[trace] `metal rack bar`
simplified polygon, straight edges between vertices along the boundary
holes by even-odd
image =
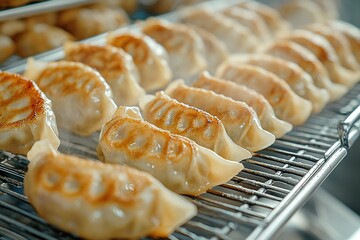
[[[188,197],[198,208],[198,215],[177,230],[169,239],[207,239],[211,238],[224,239],[268,239],[273,236],[331,172],[346,155],[346,149],[358,137],[360,130],[355,123],[359,117],[360,83],[343,98],[335,103],[330,104],[323,112],[310,118],[304,126],[295,127],[292,131],[269,148],[255,154],[251,159],[243,161],[245,169],[227,183],[213,188],[206,193],[196,197]],[[28,161],[24,158],[0,151],[0,217],[3,221],[0,225],[0,234],[7,234],[9,237],[16,234],[27,239],[43,238],[48,239],[76,239],[75,236],[65,233],[48,224],[38,216],[30,206],[26,197],[22,195],[23,179]],[[87,138],[81,138],[65,131],[61,132],[62,143],[60,150],[67,153],[75,154],[96,159],[96,147],[98,135]],[[62,55],[61,51],[56,50],[39,57],[51,61],[60,59]],[[336,126],[338,122],[343,122],[345,141],[340,142]],[[9,70],[18,72],[25,68],[23,64]],[[15,220],[6,215],[9,211],[16,216]],[[17,231],[7,231],[12,225]],[[169,14],[169,19],[175,19],[175,15]],[[92,39],[99,42],[103,36]],[[36,224],[27,225],[28,221]],[[350,118],[344,118],[351,113]]]
[[[6,20],[11,20],[35,15],[43,13],[47,13],[62,10],[79,6],[96,2],[97,0],[46,0],[48,1],[43,1],[35,3],[22,6],[0,11],[0,22]]]

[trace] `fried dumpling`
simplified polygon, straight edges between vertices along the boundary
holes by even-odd
[[[65,59],[69,61],[80,62],[90,66],[98,71],[109,85],[112,91],[114,100],[117,105],[136,105],[141,96],[145,95],[145,90],[137,83],[138,73],[132,59],[128,54],[121,50],[111,46],[101,46],[88,44],[84,44],[69,42],[64,45]]]
[[[228,58],[228,62],[235,64],[248,64],[260,67],[268,71],[273,73],[279,77],[287,82],[287,83],[296,94],[308,100],[312,103],[313,107],[313,112],[316,113],[320,112],[326,105],[329,100],[329,93],[324,89],[316,87],[313,82],[311,76],[302,69],[296,64],[270,55],[260,54],[246,54],[242,55],[233,55]]]
[[[276,10],[264,4],[260,3],[256,1],[244,1],[240,3],[235,6],[238,7],[246,9],[254,12],[260,16],[267,25],[274,37],[276,37],[282,35],[286,33],[290,30],[290,26],[289,25],[281,16]]]
[[[337,19],[339,16],[339,9],[341,2],[342,1],[336,0],[312,0],[317,4],[318,4],[323,11],[326,18],[326,19],[330,20],[333,19]]]
[[[196,31],[196,32],[201,38],[203,42],[205,50],[204,53],[205,58],[207,62],[207,69],[210,73],[214,73],[215,72],[217,67],[224,61],[225,61],[229,54],[227,49],[224,43],[217,38],[212,33],[200,28],[193,25],[187,25],[191,28]]]
[[[327,72],[325,68],[322,63],[318,60],[314,54],[307,49],[296,43],[282,40],[275,43],[264,52],[266,53],[295,63],[299,66],[305,71],[310,74],[312,78],[314,83],[317,87],[326,89],[330,95],[330,101],[336,100],[343,96],[347,92],[347,88],[345,86],[335,83],[330,80]]]
[[[283,18],[291,24],[293,28],[298,28],[310,23],[319,22],[325,22],[327,18],[325,13],[318,4],[311,0],[293,0],[286,3],[279,8],[279,12]]]
[[[240,171],[243,169],[243,165],[237,162],[225,160],[214,152],[198,145],[193,141],[185,137],[173,134],[166,130],[163,130],[143,120],[137,107],[125,107],[121,106],[114,115],[112,120],[105,124],[102,129],[97,150],[100,160],[108,163],[128,165],[151,174],[171,190],[180,194],[197,195],[205,192],[212,187],[227,182]]]
[[[320,35],[304,30],[295,30],[290,35],[285,38],[306,48],[314,54],[317,58],[325,67],[328,73],[330,78],[333,82],[338,83],[344,85],[349,88],[354,85],[358,81],[360,77],[359,73],[354,72],[343,67],[340,63],[335,51],[332,47],[327,40]]]
[[[233,64],[225,61],[217,70],[217,76],[226,80],[232,81],[250,88],[253,89],[264,96],[269,101],[275,112],[277,117],[294,125],[301,125],[308,119],[312,111],[312,103],[300,97],[294,93],[286,82],[270,72],[259,67],[246,64]]]
[[[253,90],[241,85],[235,83],[211,76],[205,71],[199,78],[192,86],[213,91],[218,94],[222,94],[235,100],[244,102],[254,109],[260,121],[263,128],[268,131],[275,135],[276,138],[280,138],[292,129],[292,125],[287,122],[281,120],[276,117],[274,111],[272,107],[266,99],[260,94]]]
[[[173,78],[190,78],[202,71],[206,69],[206,60],[204,57],[204,46],[202,40],[195,31],[184,25],[177,23],[171,23],[164,20],[148,19],[141,26],[141,28],[144,33],[152,38],[165,48],[168,54],[170,67],[173,73]]]
[[[113,100],[111,91],[109,86],[97,71],[81,63],[63,61],[48,63],[37,61],[30,58],[24,75],[35,82],[52,102],[53,109],[56,116],[57,124],[61,127],[68,129],[80,135],[89,135],[100,129],[103,124],[110,119],[116,109],[116,105]]]
[[[227,134],[223,125],[218,118],[204,111],[179,102],[176,100],[169,97],[162,92],[158,92],[155,96],[151,95],[148,95],[140,99],[140,108],[143,114],[145,120],[160,128],[170,131],[172,133],[187,137],[194,141],[201,146],[205,147],[212,150],[222,157],[229,160],[238,161],[251,157],[251,154],[246,150],[233,142]]]
[[[228,8],[227,8],[222,11],[224,15],[234,20],[240,24],[246,27],[260,40],[265,42],[270,41],[272,37],[270,31],[270,30],[264,21],[264,19],[255,12],[244,8],[236,7],[232,7],[232,6]]]
[[[132,56],[134,62],[139,72],[140,78],[140,85],[147,91],[153,91],[165,87],[169,82],[171,80],[172,74],[170,67],[168,63],[168,57],[165,49],[151,38],[147,36],[139,34],[129,33],[124,33],[118,34],[112,33],[107,36],[107,44],[114,46],[123,50]]]
[[[214,34],[216,37],[224,42],[230,52],[249,52],[254,50],[258,42],[257,38],[245,27],[242,26],[230,18],[219,12],[211,12],[207,10],[203,9],[198,9],[187,12],[183,17],[182,21],[188,24],[194,25],[210,32]]]
[[[345,36],[345,35],[338,31],[335,31],[330,27],[325,24],[320,23],[316,23],[310,25],[305,28],[310,31],[320,35],[326,39],[331,45],[335,51],[337,55],[342,66],[354,71],[360,71],[360,63],[358,63],[353,53],[352,53],[350,44],[348,40]]]
[[[126,25],[129,21],[127,14],[123,10],[119,8],[111,8],[101,4],[94,4],[87,6],[83,7],[75,8],[68,10],[60,11],[58,19],[58,25],[65,30],[69,32],[78,39],[84,39],[108,31],[114,30],[122,26]]]
[[[73,40],[73,37],[68,33],[60,28],[46,24],[39,23],[30,27],[25,31],[19,34],[14,37],[16,45],[16,52],[22,57],[26,57],[50,50],[54,48],[61,47],[65,41]]]
[[[11,38],[7,37],[9,36],[1,35],[0,33],[0,63],[4,62],[6,60],[14,54],[15,50],[15,45]]]
[[[62,154],[49,147],[47,142],[41,141],[36,143],[28,155],[30,161],[24,182],[24,191],[29,200],[40,216],[55,226],[86,239],[135,239],[150,235],[156,237],[165,237],[169,235],[179,226],[184,223],[196,214],[196,207],[178,195],[170,191],[150,175],[125,166],[117,166],[83,159],[75,156]]]
[[[60,143],[58,136],[58,132],[55,119],[55,116],[51,108],[51,103],[33,82],[19,75],[0,71],[0,150],[3,150],[18,154],[26,155],[36,141],[43,140],[47,140],[56,150]]]
[[[340,32],[345,35],[345,36],[350,43],[351,48],[352,52],[355,56],[359,64],[360,64],[360,29],[353,25],[349,23],[337,20],[338,21],[331,21],[327,23],[334,31],[336,31]]]
[[[243,102],[237,101],[225,96],[213,92],[208,90],[186,86],[182,80],[178,80],[169,85],[165,92],[166,94],[175,99],[186,104],[203,110],[219,118],[223,124],[228,134],[233,141],[239,145],[252,152],[258,151],[267,147],[274,143],[275,139],[274,135],[264,130],[261,125],[257,115],[253,109]]]
[[[25,31],[27,27],[24,21],[20,20],[8,20],[0,23],[0,35],[4,35],[10,37],[14,37],[15,35]]]

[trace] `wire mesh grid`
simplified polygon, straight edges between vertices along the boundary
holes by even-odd
[[[295,128],[268,148],[255,154],[252,158],[243,161],[245,169],[227,183],[213,188],[206,193],[196,197],[186,197],[198,207],[198,215],[176,230],[168,239],[244,239],[257,235],[271,223],[291,200],[291,196],[297,193],[304,181],[326,161],[326,157],[339,142],[339,136],[336,129],[338,123],[344,119],[359,106],[360,94],[360,84],[357,84],[343,99],[329,105],[322,113],[313,116],[303,125]],[[37,215],[23,194],[23,178],[29,161],[24,157],[5,152],[0,152],[0,239],[76,239],[76,236],[62,232],[49,224]],[[85,139],[63,131],[59,137],[63,140],[59,151],[94,159],[96,156],[97,134]]]

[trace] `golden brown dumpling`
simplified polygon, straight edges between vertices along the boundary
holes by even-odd
[[[298,28],[310,23],[319,22],[324,22],[328,19],[325,13],[318,4],[311,0],[293,0],[286,3],[279,8],[279,12],[283,18],[291,24],[293,28]]]
[[[61,127],[68,129],[80,135],[89,135],[100,129],[103,124],[109,120],[116,109],[116,105],[113,100],[111,91],[109,86],[98,72],[91,68],[83,64],[74,62],[63,61],[47,63],[34,60],[30,58],[24,75],[35,82],[51,101],[57,119],[57,124]]]
[[[313,108],[312,112],[318,113],[325,107],[329,100],[329,94],[327,90],[316,87],[313,82],[311,76],[302,69],[296,64],[270,55],[260,54],[245,54],[243,55],[233,55],[228,58],[228,62],[235,64],[248,64],[260,67],[268,71],[273,73],[282,79],[286,81],[294,92],[298,95],[312,102]]]
[[[126,14],[122,9],[118,8],[114,9],[100,4],[95,4],[89,6],[67,10],[63,11],[59,13],[58,21],[58,25],[63,28],[74,36],[78,39],[84,39],[108,31],[114,30],[127,24],[129,20]]]
[[[56,12],[51,12],[47,13],[36,15],[23,19],[24,23],[28,26],[26,27],[30,27],[33,25],[40,23],[51,25],[56,25],[57,23],[57,17],[58,17]]]
[[[237,7],[232,7],[232,6],[222,11],[224,15],[234,20],[240,24],[246,27],[260,40],[264,42],[270,41],[272,37],[270,31],[270,30],[264,20],[260,15],[255,12],[248,9]]]
[[[166,50],[168,54],[170,67],[173,73],[173,78],[190,78],[206,69],[206,60],[204,57],[204,46],[201,39],[196,32],[185,25],[177,23],[171,23],[164,20],[148,19],[141,26],[142,31],[163,46]]]
[[[171,80],[172,74],[170,67],[168,63],[168,56],[166,50],[159,44],[149,37],[141,34],[127,33],[122,33],[118,34],[112,33],[107,36],[107,44],[114,46],[123,50],[132,56],[134,62],[138,70],[139,74],[140,85],[147,91],[151,91],[159,89],[165,87],[169,82]]]
[[[224,61],[225,61],[229,54],[225,44],[214,35],[210,32],[198,27],[191,25],[187,25],[194,30],[201,38],[203,42],[205,51],[204,50],[204,54],[207,64],[207,69],[210,73],[214,73],[215,72],[217,67]]]
[[[288,36],[285,38],[300,45],[306,48],[314,54],[317,58],[325,67],[328,73],[330,78],[333,82],[338,83],[344,85],[349,88],[360,80],[360,74],[347,69],[341,66],[341,65],[335,51],[332,47],[327,40],[320,35],[304,30],[295,30]]]
[[[360,63],[358,63],[353,53],[352,54],[350,43],[343,33],[342,33],[338,31],[334,31],[332,28],[325,24],[320,23],[316,23],[310,25],[306,27],[306,29],[317,34],[318,34],[327,39],[327,40],[331,45],[335,51],[337,55],[342,66],[354,71],[360,71]]]
[[[244,102],[236,101],[223,95],[214,93],[213,91],[186,86],[182,80],[178,80],[169,85],[165,91],[166,94],[175,99],[186,104],[203,110],[219,118],[223,124],[228,134],[233,141],[244,148],[252,152],[261,150],[271,145],[275,140],[275,136],[262,128],[260,121],[255,111]]]
[[[234,52],[249,52],[254,50],[259,40],[245,27],[240,25],[235,21],[227,17],[223,14],[219,12],[211,12],[205,9],[197,9],[187,12],[184,15],[182,21],[188,24],[194,25],[210,32],[214,34],[216,37],[224,42],[229,51]]]
[[[210,90],[215,92],[231,98],[235,100],[244,102],[254,109],[260,121],[263,128],[268,131],[275,135],[276,138],[280,138],[292,129],[292,125],[289,123],[281,120],[276,117],[273,109],[269,102],[260,94],[253,90],[244,86],[235,83],[211,76],[205,71],[192,85],[194,87]]]
[[[66,60],[83,63],[96,69],[104,78],[109,85],[112,91],[114,100],[117,105],[136,105],[141,96],[145,95],[145,92],[137,82],[138,73],[132,59],[128,54],[121,50],[111,46],[101,46],[88,44],[72,43],[66,43],[64,47],[65,55]]]
[[[26,25],[24,21],[20,20],[8,20],[10,21],[5,21],[0,23],[0,33],[9,37],[14,37],[15,35],[20,33],[26,30]]]
[[[340,32],[345,35],[345,36],[349,42],[352,50],[352,52],[355,56],[359,64],[360,64],[360,29],[353,25],[352,24],[337,20],[338,21],[331,21],[327,23],[334,31],[336,31]]]
[[[125,107],[121,106],[114,115],[111,121],[105,124],[102,129],[97,150],[100,159],[104,162],[116,164],[125,164],[149,173],[156,178],[171,190],[180,194],[197,195],[205,192],[212,187],[224,183],[228,181],[243,169],[243,165],[237,162],[225,160],[214,152],[198,145],[193,141],[185,137],[171,133],[167,130],[163,130],[143,120],[137,107]]]
[[[140,99],[140,108],[143,114],[145,120],[164,130],[168,130],[172,133],[187,137],[191,139],[201,146],[211,149],[222,157],[229,160],[239,161],[251,157],[251,154],[246,150],[233,142],[227,134],[223,125],[218,118],[204,111],[179,102],[176,100],[169,97],[162,92],[158,92],[155,96],[151,95],[148,95]]]
[[[319,6],[323,11],[326,18],[326,19],[330,20],[333,19],[337,19],[339,16],[339,8],[341,4],[341,1],[337,0],[313,0],[315,3],[319,5]]]
[[[71,35],[65,31],[59,28],[45,24],[35,24],[27,29],[26,31],[19,34],[15,37],[16,48],[16,52],[22,57],[26,57],[30,56],[62,46],[64,42],[74,39]]]
[[[4,62],[6,60],[14,54],[15,50],[15,45],[11,38],[8,37],[4,35],[0,35],[0,63]]]
[[[305,71],[310,74],[312,78],[314,83],[317,87],[326,89],[330,95],[330,102],[340,98],[347,92],[347,88],[345,86],[332,82],[329,78],[327,71],[323,65],[316,57],[312,52],[305,48],[300,45],[293,42],[282,40],[284,41],[278,41],[266,50],[265,53],[296,63],[299,66]]]
[[[196,214],[196,207],[181,197],[168,190],[149,174],[124,166],[118,166],[87,160],[74,156],[62,154],[49,147],[47,142],[42,141],[36,143],[28,155],[30,161],[24,182],[24,190],[25,194],[40,216],[55,226],[86,239],[136,239],[150,235],[154,237],[165,237],[169,235],[179,226],[184,223]]]
[[[254,12],[260,16],[267,25],[270,30],[270,33],[275,37],[282,35],[286,33],[290,30],[290,26],[289,25],[281,16],[276,10],[264,4],[260,3],[256,1],[244,1],[240,3],[235,6],[240,7]]]
[[[26,155],[36,141],[43,140],[47,140],[56,150],[60,143],[60,142],[57,136],[58,132],[54,114],[51,108],[51,102],[39,89],[33,82],[19,75],[0,71],[0,150],[10,151],[11,153]]]
[[[301,125],[308,119],[312,111],[312,103],[300,97],[294,93],[286,82],[270,72],[259,67],[246,64],[234,64],[226,62],[217,69],[217,76],[224,79],[246,86],[256,91],[264,96],[269,101],[275,112],[277,117],[294,125]]]

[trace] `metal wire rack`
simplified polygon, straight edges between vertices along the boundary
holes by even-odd
[[[347,150],[358,137],[360,128],[357,121],[360,115],[360,84],[358,84],[342,99],[327,106],[325,110],[319,114],[313,116],[303,125],[295,128],[285,136],[278,140],[270,147],[256,154],[250,159],[243,161],[245,169],[227,183],[216,187],[197,197],[186,197],[198,207],[198,215],[176,230],[168,239],[267,239],[275,235],[287,220],[304,204],[311,194],[331,172],[342,159],[346,156]],[[77,237],[62,231],[52,226],[37,215],[23,194],[23,179],[27,168],[28,160],[24,157],[0,151],[0,240],[5,239],[77,239]],[[88,138],[82,138],[62,130],[60,137],[62,141],[59,151],[85,157],[96,160],[97,133]],[[60,60],[63,55],[62,51],[56,50],[36,57],[48,61]],[[14,64],[5,70],[16,72],[22,72],[25,67],[25,61]],[[87,40],[87,42],[102,44],[104,40],[103,35]],[[177,14],[169,14],[163,18],[176,21]],[[212,7],[219,8],[215,3]]]
[[[256,154],[250,159],[244,161],[245,169],[227,183],[213,188],[206,193],[196,197],[188,197],[199,209],[198,215],[176,230],[168,239],[267,239],[275,234],[287,220],[308,198],[311,194],[346,155],[346,147],[339,138],[345,138],[349,145],[358,137],[359,127],[357,120],[360,114],[360,83],[342,99],[329,105],[322,113],[312,116],[303,126],[297,127],[270,147]],[[23,194],[23,179],[29,161],[24,157],[5,152],[0,152],[0,239],[76,239],[76,236],[65,233],[50,225],[37,215]],[[96,158],[97,135],[87,138],[78,137],[62,130],[60,151],[90,158]],[[340,137],[337,129],[338,123],[340,131]]]

